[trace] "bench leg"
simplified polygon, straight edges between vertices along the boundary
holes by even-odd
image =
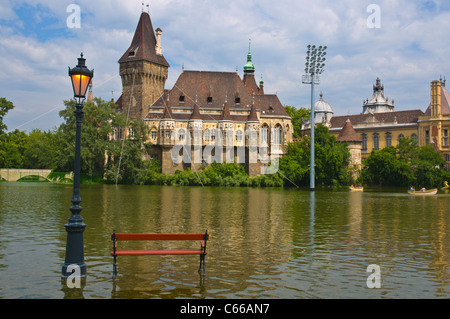
[[[115,278],[117,274],[116,261],[116,256],[112,256],[114,257],[113,260],[113,278]]]
[[[201,254],[203,255],[200,255],[200,265],[198,271],[200,275],[202,273],[203,276],[206,276],[205,265],[205,254]]]

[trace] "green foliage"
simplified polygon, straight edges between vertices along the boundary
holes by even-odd
[[[299,138],[301,135],[301,128],[302,122],[308,121],[309,117],[309,113],[310,113],[309,109],[303,108],[302,107],[298,109],[294,107],[286,105],[285,107],[286,113],[290,116],[292,120],[293,130],[293,134],[294,138]]]
[[[167,185],[190,186],[212,186],[235,187],[283,187],[283,180],[278,174],[262,175],[252,178],[247,175],[244,168],[234,163],[213,163],[208,166],[203,166],[197,170],[193,171],[189,169],[184,171],[177,170],[173,175],[167,175],[160,173],[159,165],[154,159],[150,167],[142,177],[141,184]]]
[[[448,179],[449,172],[443,166],[444,162],[440,153],[435,151],[433,147],[429,145],[419,147],[414,139],[407,138],[399,141],[398,147],[389,147],[379,150],[372,151],[368,158],[363,161],[364,168],[361,173],[361,180],[365,183],[373,185],[398,186],[406,187],[411,186],[418,188],[424,187],[429,188],[441,187],[446,179]]]
[[[320,185],[347,185],[352,183],[351,176],[347,168],[350,155],[346,145],[341,143],[336,142],[336,138],[329,134],[328,128],[322,125],[317,125],[315,132],[315,182]],[[306,137],[299,141],[288,145],[286,155],[280,159],[280,170],[287,180],[299,186],[305,186],[309,185],[310,168],[310,138]]]
[[[7,99],[3,97],[1,98],[0,99],[0,135],[2,135],[7,128],[7,127],[3,122],[4,117],[8,112],[8,111],[13,109],[14,107],[13,103],[7,100]]]

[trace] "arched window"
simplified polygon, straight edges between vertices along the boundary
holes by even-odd
[[[265,123],[264,123],[261,128],[260,131],[260,145],[263,146],[267,146],[269,142],[269,128],[267,124]]]
[[[182,128],[178,130],[178,139],[179,141],[183,141],[185,138],[185,130]]]
[[[390,132],[387,132],[385,135],[386,147],[388,147],[392,145],[392,136]]]
[[[275,127],[273,132],[274,134],[273,140],[275,145],[281,145],[282,143],[282,129],[279,123]]]
[[[417,134],[413,133],[411,136],[411,140],[412,138],[413,140],[418,141],[418,138]]]
[[[401,141],[399,140],[404,139],[404,135],[402,134],[401,133],[398,137],[398,141]]]

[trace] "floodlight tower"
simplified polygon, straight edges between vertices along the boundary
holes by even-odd
[[[317,47],[314,45],[307,45],[307,53],[305,67],[305,74],[302,78],[302,84],[311,84],[311,101],[310,124],[311,128],[310,139],[311,148],[310,165],[310,190],[315,190],[315,170],[314,172],[315,163],[314,152],[315,154],[314,143],[315,139],[314,132],[315,117],[314,104],[314,85],[320,83],[320,75],[323,73],[325,64],[324,64],[327,46],[321,46]]]

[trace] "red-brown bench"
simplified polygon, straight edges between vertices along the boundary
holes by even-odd
[[[207,231],[203,234],[138,234],[116,233],[114,229],[112,236],[113,248],[111,254],[114,258],[113,271],[113,276],[117,276],[116,260],[118,256],[154,255],[200,255],[200,266],[198,270],[199,274],[202,270],[204,275],[206,275],[205,268],[206,245],[209,235]],[[118,241],[186,241],[188,240],[200,240],[201,245],[200,249],[190,249],[168,250],[118,250],[117,247]]]

